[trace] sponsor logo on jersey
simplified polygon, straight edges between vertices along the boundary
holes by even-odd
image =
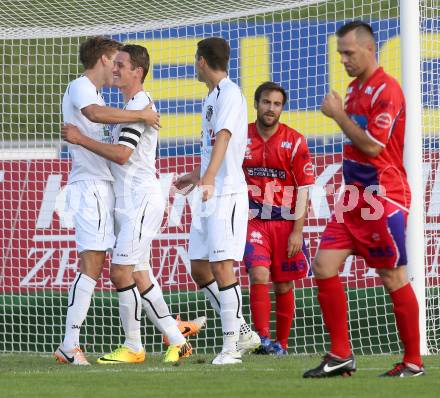
[[[303,171],[305,175],[314,175],[314,165],[310,162],[309,162],[304,166]]]
[[[281,144],[281,148],[290,149],[292,148],[292,142],[286,141],[282,141]]]
[[[113,143],[113,138],[111,134],[110,133],[110,126],[108,125],[104,125],[103,130],[103,136],[102,134],[101,142],[106,143]]]
[[[246,167],[247,171],[249,175],[249,176],[260,177],[278,178],[283,180],[286,179],[286,172],[287,171],[278,169],[263,167]]]
[[[374,87],[368,86],[367,86],[365,90],[365,94],[370,95],[373,93]]]
[[[349,87],[348,87],[346,92],[347,94],[351,94],[353,91],[353,87],[351,86]]]
[[[251,236],[250,242],[253,243],[263,244],[262,239],[262,234],[258,231],[252,231]]]
[[[375,241],[379,241],[380,239],[380,234],[376,233],[373,233],[371,237],[372,240]]]
[[[210,122],[213,114],[213,106],[209,105],[207,108],[206,115],[206,121],[207,119],[209,123]]]
[[[367,117],[364,115],[351,114],[350,116],[349,114],[350,119],[357,125],[363,129],[364,129],[367,127],[368,121]]]
[[[388,113],[382,113],[378,115],[375,120],[375,123],[377,127],[385,129],[390,127],[392,123],[392,118],[390,114]]]
[[[252,159],[252,153],[250,147],[246,147],[245,155],[245,159],[250,160]]]

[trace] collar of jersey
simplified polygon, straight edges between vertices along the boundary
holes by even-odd
[[[374,79],[378,76],[383,73],[383,67],[379,66],[374,72],[360,87],[358,82],[357,85],[358,90],[362,90],[363,88],[368,86],[371,82]]]

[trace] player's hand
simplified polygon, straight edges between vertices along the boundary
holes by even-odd
[[[205,173],[200,180],[198,184],[201,188],[202,194],[202,201],[205,202],[210,199],[213,195],[215,187],[215,176],[211,176],[210,174]]]
[[[157,112],[153,110],[153,102],[149,102],[151,103],[140,112],[142,112],[142,116],[143,122],[149,126],[153,127],[154,129],[158,130],[162,127],[160,124],[160,114]]]
[[[188,194],[198,185],[199,181],[198,177],[193,173],[189,173],[184,175],[177,178],[173,183],[174,188],[181,194],[183,195],[187,195]]]
[[[78,144],[79,146],[82,136],[82,134],[78,128],[74,125],[68,123],[64,125],[63,125],[61,129],[61,135],[63,139],[64,140],[72,144]]]
[[[321,105],[321,110],[324,115],[333,119],[335,118],[338,113],[344,112],[343,101],[342,99],[336,91],[332,90],[332,92],[331,93],[326,95]]]
[[[291,232],[288,238],[287,253],[288,258],[295,256],[302,248],[303,242],[303,236],[302,232],[298,232],[294,231],[292,232]]]

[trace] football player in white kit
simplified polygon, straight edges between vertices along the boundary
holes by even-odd
[[[247,186],[242,168],[247,142],[247,106],[246,101],[239,87],[229,79],[227,69],[230,52],[230,47],[224,39],[215,37],[202,40],[198,44],[195,61],[198,80],[208,85],[209,92],[203,103],[202,116],[202,137],[201,166],[194,169],[192,173],[180,177],[175,183],[176,189],[187,191],[198,184],[201,188],[201,204],[198,210],[200,217],[193,217],[189,241],[189,254],[191,261],[192,277],[204,292],[214,309],[220,314],[223,334],[223,348],[211,363],[218,365],[241,363],[241,354],[257,348],[260,344],[258,335],[250,330],[243,318],[241,310],[242,304],[241,290],[233,269],[233,262],[242,260],[245,246],[248,217],[248,207]]]
[[[156,171],[155,165],[158,136],[157,130],[143,123],[125,123],[117,125],[112,133],[114,144],[106,144],[92,139],[80,133],[78,129],[71,125],[64,126],[62,132],[65,140],[79,145],[111,161],[110,167],[114,180],[113,185],[116,199],[115,212],[116,243],[113,251],[110,277],[118,292],[120,316],[125,334],[125,341],[122,346],[98,359],[99,364],[130,363],[144,362],[145,357],[140,331],[140,312],[143,307],[148,317],[165,336],[170,343],[163,362],[175,362],[191,354],[192,348],[180,331],[177,322],[171,315],[162,294],[161,288],[151,272],[149,261],[151,244],[159,229],[164,215],[165,203]],[[150,62],[148,51],[144,47],[137,45],[124,45],[115,59],[113,73],[113,85],[122,91],[126,105],[124,109],[131,110],[142,109],[152,103],[151,97],[143,88],[143,83],[148,71]]]
[[[68,181],[68,205],[74,216],[76,245],[80,258],[80,268],[69,291],[65,336],[63,342],[56,351],[54,355],[59,362],[76,365],[89,365],[79,345],[80,328],[87,314],[97,279],[99,279],[105,259],[106,251],[112,248],[115,241],[113,222],[114,197],[112,185],[113,178],[107,160],[77,145],[68,145],[72,160],[72,167]],[[105,142],[110,139],[106,123],[139,122],[146,123],[155,127],[159,127],[159,116],[150,107],[142,110],[130,111],[106,107],[100,92],[101,87],[113,84],[112,72],[114,59],[122,44],[111,39],[98,36],[89,39],[81,44],[79,56],[85,70],[83,75],[69,84],[63,98],[63,112],[64,122],[76,124],[86,136],[94,140]]]

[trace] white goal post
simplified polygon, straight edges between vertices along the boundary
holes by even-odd
[[[223,36],[231,45],[230,77],[241,86],[247,99],[250,122],[254,119],[253,94],[256,87],[265,80],[273,80],[286,88],[289,97],[281,120],[305,135],[316,164],[317,180],[310,193],[311,200],[305,235],[312,258],[341,186],[341,162],[342,136],[337,125],[320,113],[320,102],[331,88],[343,95],[349,81],[337,55],[335,32],[344,23],[358,18],[371,24],[377,37],[379,62],[387,72],[401,81],[407,104],[407,124],[405,160],[413,195],[413,202],[408,226],[409,274],[420,304],[421,347],[423,354],[440,352],[440,5],[438,0],[270,0],[225,0],[221,2],[194,0],[167,1],[113,0],[0,0],[0,337],[0,352],[52,352],[62,339],[68,288],[73,280],[78,263],[71,220],[65,210],[65,185],[70,164],[66,146],[60,139],[61,112],[60,105],[67,83],[82,73],[77,54],[79,45],[88,36],[103,34],[122,42],[139,43],[150,51],[151,65],[146,84],[161,114],[159,173],[168,206],[162,230],[152,248],[152,267],[173,313],[186,319],[204,315],[208,317],[208,327],[192,340],[198,353],[212,352],[221,346],[221,333],[219,320],[191,279],[187,251],[191,199],[169,193],[173,178],[199,162],[201,118],[201,102],[207,88],[195,79],[194,56],[197,42],[204,37]],[[348,299],[351,341],[356,354],[398,353],[401,348],[390,301],[376,274],[359,259],[348,258],[341,273]],[[83,330],[81,343],[88,352],[105,352],[122,341],[117,301],[109,280],[108,267],[99,283]],[[289,342],[289,353],[323,353],[328,345],[313,282],[311,276],[295,283],[296,312]],[[142,330],[147,352],[162,352],[162,337],[144,317]],[[250,321],[247,274],[242,264],[237,264],[236,270],[243,288],[244,315]],[[121,99],[115,89],[104,89],[103,94],[108,105],[121,106]]]
[[[424,235],[424,203],[423,180],[419,177],[423,175],[422,122],[421,82],[420,73],[420,18],[419,5],[417,1],[402,0],[400,8],[401,40],[402,86],[405,95],[406,105],[406,124],[404,154],[405,167],[407,172],[412,194],[412,201],[407,228],[408,271],[408,275],[418,300],[420,313],[419,318],[419,323],[421,339],[420,346],[422,355],[428,354],[428,350],[426,338],[425,274],[424,239],[417,238]]]

